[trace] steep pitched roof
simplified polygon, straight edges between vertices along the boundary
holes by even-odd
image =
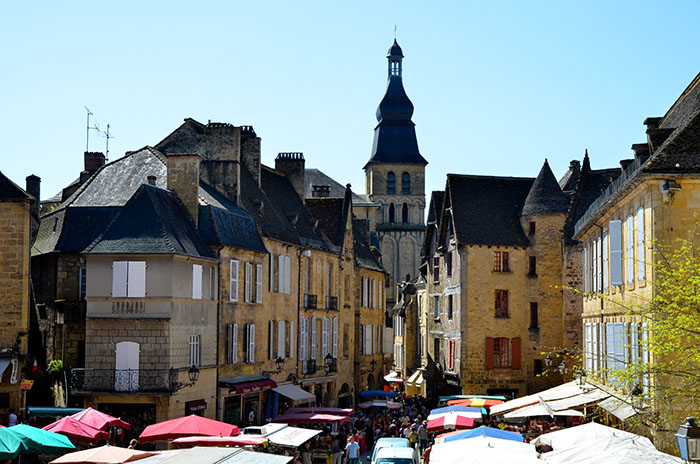
[[[346,187],[342,185],[323,172],[315,168],[305,169],[304,179],[305,183],[305,190],[304,195],[307,199],[313,197],[313,185],[322,185],[330,187],[330,193],[329,197],[334,198],[344,198]],[[361,196],[353,192],[352,197],[353,205],[369,205],[374,204]]]
[[[348,185],[345,190],[343,198],[307,198],[305,203],[314,218],[319,221],[319,227],[324,234],[334,245],[342,248],[344,244],[347,225],[348,216],[352,214],[353,198],[353,194]]]
[[[211,206],[199,205],[199,231],[202,238],[208,245],[221,245],[265,253],[267,250],[259,234],[254,220],[249,214],[242,210],[235,212]]]
[[[497,177],[448,174],[443,211],[443,218],[440,223],[441,237],[445,232],[445,228],[451,226],[445,219],[445,214],[450,214],[448,207],[451,207],[451,217],[457,240],[461,244],[515,246],[529,246],[529,242],[522,229],[519,219],[524,202],[534,182],[532,178]]]
[[[570,204],[562,192],[545,158],[545,162],[533,184],[523,206],[521,215],[542,214],[566,213]]]
[[[0,172],[0,201],[19,201],[34,200],[34,198]]]
[[[177,254],[214,259],[214,255],[198,235],[197,231],[184,206],[175,193],[144,183],[122,208],[104,232],[99,236],[85,249],[85,253],[98,254]]]
[[[376,271],[386,272],[368,242],[366,237],[369,227],[369,226],[366,220],[358,220],[357,218],[353,218],[352,223],[353,240],[355,260],[356,265],[363,268]]]

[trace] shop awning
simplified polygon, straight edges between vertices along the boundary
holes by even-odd
[[[296,402],[301,403],[315,400],[315,395],[306,391],[299,387],[295,385],[291,384],[287,384],[283,385],[279,385],[271,389],[272,390]]]
[[[398,373],[394,371],[385,376],[384,377],[385,382],[392,383],[403,383],[403,379],[400,378]]]
[[[298,447],[322,432],[321,430],[307,429],[295,427],[287,427],[279,431],[273,433],[267,437],[271,443],[283,446]]]
[[[83,411],[83,408],[73,408],[51,407],[39,407],[27,406],[27,417],[63,417],[72,415]]]
[[[4,372],[10,363],[12,361],[9,359],[0,359],[0,379],[1,379]]]
[[[257,376],[255,377],[224,379],[219,379],[219,386],[223,388],[229,388],[231,394],[241,394],[250,393],[268,390],[277,387],[276,381],[264,376]]]
[[[623,400],[613,397],[611,397],[598,403],[598,406],[602,408],[615,416],[621,420],[625,420],[635,415],[637,412],[633,406],[629,403]]]

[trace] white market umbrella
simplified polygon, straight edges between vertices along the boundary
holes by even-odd
[[[553,411],[540,403],[520,408],[503,415],[503,417],[507,419],[514,418],[519,418],[543,416],[550,416],[548,417],[560,416],[583,417],[583,413],[575,410],[569,409],[558,411]]]
[[[649,447],[644,440],[637,438],[622,438],[611,436],[583,443],[579,445],[543,453],[541,459],[548,464],[679,464],[684,464],[681,459],[656,450],[653,446]]]
[[[634,439],[640,444],[654,449],[654,447],[651,441],[643,436],[613,428],[594,422],[584,424],[544,434],[541,434],[533,443],[545,443],[550,445],[554,450],[558,450],[583,445],[605,438],[611,437],[623,439]]]
[[[495,438],[481,436],[465,440],[460,440],[433,445],[430,455],[430,464],[437,464],[542,464],[533,445]]]

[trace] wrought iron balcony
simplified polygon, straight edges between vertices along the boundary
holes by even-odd
[[[326,373],[336,372],[338,371],[337,366],[337,358],[328,358],[324,360],[324,369]]]
[[[303,361],[302,366],[302,374],[304,375],[315,374],[317,370],[316,361],[317,360],[309,359],[311,360],[307,360]]]
[[[304,308],[309,309],[316,309],[317,307],[317,295],[313,294],[304,294]]]
[[[87,394],[107,392],[132,393],[151,393],[173,392],[177,390],[178,382],[177,370],[173,369],[152,370],[148,369],[99,369],[77,368],[71,370],[71,393],[76,394]]]
[[[338,308],[338,297],[336,296],[329,296],[325,299],[327,299],[326,304],[326,308],[332,310],[337,310]]]

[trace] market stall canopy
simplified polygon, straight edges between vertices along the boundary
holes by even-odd
[[[350,417],[345,416],[334,415],[326,414],[306,413],[304,414],[285,414],[272,419],[272,422],[277,423],[334,423],[349,421]]]
[[[471,408],[473,409],[477,409],[477,412],[473,411],[458,411],[448,412],[436,414],[430,414],[427,418],[428,422],[429,421],[448,415],[458,414],[464,417],[468,417],[473,418],[478,420],[482,419],[482,414],[478,408]]]
[[[598,403],[598,407],[602,408],[623,421],[637,414],[637,411],[633,405],[623,399],[612,397],[610,397]]]
[[[39,454],[56,455],[61,455],[76,448],[68,438],[62,435],[53,432],[47,431],[24,424],[19,424],[5,429],[18,436],[24,443],[30,452],[35,452]]]
[[[573,410],[572,409],[560,410],[555,411],[550,409],[539,403],[511,411],[502,416],[507,419],[517,418],[536,417],[545,416],[552,417],[559,416],[582,417],[585,415],[579,411]]]
[[[145,458],[136,462],[139,464],[286,464],[292,460],[293,456],[283,456],[266,453],[261,453],[235,448],[207,447],[193,447],[195,448],[182,449],[159,452],[158,455]]]
[[[428,421],[427,430],[430,432],[447,429],[469,429],[475,427],[476,419],[472,417],[467,417],[458,413],[450,413],[440,416],[439,418]]]
[[[295,427],[287,427],[279,431],[273,433],[267,437],[271,443],[282,446],[294,447],[298,447],[305,443],[309,440],[322,432],[322,430],[306,429]]]
[[[458,399],[472,399],[476,398],[495,399],[505,401],[506,397],[498,395],[451,395],[447,396],[439,396],[439,403],[446,403],[451,400]]]
[[[139,442],[144,443],[178,438],[192,436],[234,436],[240,433],[237,426],[195,415],[183,417],[162,422],[147,426],[140,436]]]
[[[374,401],[364,402],[359,404],[358,407],[362,409],[365,409],[373,407],[380,407],[390,409],[401,409],[401,404],[397,402],[394,402],[386,400],[372,400]]]
[[[653,448],[651,441],[646,438],[636,434],[606,426],[595,422],[590,422],[585,424],[556,431],[543,434],[538,437],[534,443],[542,443],[549,444],[552,448],[557,450],[582,445],[604,438],[613,437],[623,439],[636,440],[640,443]]]
[[[71,416],[73,418],[80,422],[102,430],[106,430],[110,427],[118,427],[127,429],[131,428],[130,424],[120,419],[89,407]]]
[[[384,376],[384,381],[390,383],[403,383],[403,379],[399,377],[398,373],[394,371],[395,372],[390,372],[388,375]]]
[[[312,413],[326,414],[341,415],[351,415],[355,411],[351,408],[342,408],[320,407],[294,407],[296,408],[291,408],[286,411],[285,414]]]
[[[50,464],[77,464],[81,463],[98,464],[120,464],[133,461],[147,457],[157,455],[157,453],[106,445],[100,447],[88,449],[66,454],[50,462]]]
[[[228,447],[255,446],[263,445],[269,440],[264,437],[250,437],[242,435],[233,437],[209,436],[201,436],[183,437],[173,440],[172,443],[178,448],[191,448],[197,446],[213,446]]]
[[[663,453],[648,445],[643,440],[626,438],[620,438],[611,436],[588,442],[568,448],[556,449],[542,455],[542,460],[549,464],[637,464],[641,463],[648,464],[682,464],[684,461],[676,457]]]
[[[486,398],[467,398],[463,399],[454,399],[447,402],[449,406],[455,405],[459,405],[475,407],[482,408],[489,408],[503,403],[502,400]]]
[[[490,408],[490,415],[500,415],[519,408],[537,403],[542,399],[555,411],[568,409],[596,402],[607,398],[611,395],[599,387],[593,384],[588,383],[582,387],[573,381],[539,392],[539,393],[518,398],[494,406]]]
[[[487,414],[486,409],[482,408],[476,408],[467,406],[455,405],[435,409],[431,410],[429,414],[428,419],[435,418],[442,414],[453,412],[470,412],[477,413],[481,415]]]
[[[418,369],[420,370],[417,370],[407,379],[406,384],[410,386],[420,387],[424,381],[423,372],[423,370]]]
[[[444,438],[445,442],[455,441],[479,437],[486,437],[495,438],[523,443],[524,442],[524,438],[522,434],[491,427],[481,426],[470,430],[460,431]]]
[[[78,421],[71,416],[66,416],[61,419],[42,428],[41,429],[61,434],[65,436],[73,442],[80,443],[88,443],[93,444],[100,440],[109,438],[109,433]]]
[[[82,411],[83,411],[83,408],[73,408],[51,407],[46,407],[29,406],[27,409],[27,417],[63,417],[73,415]]]
[[[253,376],[251,377],[224,379],[219,379],[219,387],[224,388],[229,388],[230,394],[242,394],[268,390],[277,387],[277,383],[268,377],[264,376]]]
[[[360,398],[383,397],[386,398],[394,398],[398,396],[398,392],[394,392],[379,390],[369,390],[367,391],[361,391],[359,395]]]
[[[3,427],[0,430],[0,460],[11,460],[23,453],[28,451],[28,447],[23,439],[19,436],[15,434],[7,428]]]
[[[286,384],[284,385],[278,385],[272,388],[272,390],[298,403],[308,402],[313,401],[316,399],[315,395],[295,385],[291,384]]]
[[[542,464],[533,445],[507,440],[480,436],[472,439],[461,440],[433,445],[430,455],[430,464],[437,464]]]

